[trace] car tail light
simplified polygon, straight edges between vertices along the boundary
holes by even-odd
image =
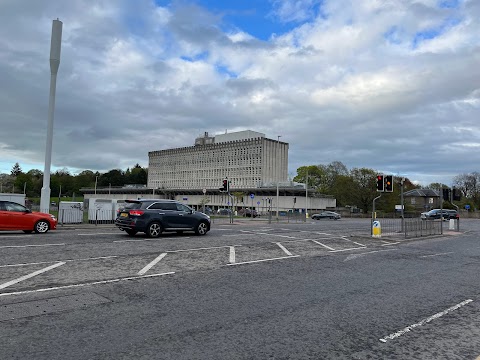
[[[129,212],[130,216],[142,216],[144,213],[144,211],[140,210],[130,210]]]

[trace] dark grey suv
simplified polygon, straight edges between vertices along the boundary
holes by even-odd
[[[189,207],[183,204],[173,200],[155,199],[157,200],[126,200],[126,205],[120,212],[114,223],[119,229],[125,231],[128,235],[133,236],[138,232],[144,232],[149,237],[158,237],[163,231],[168,232],[175,231],[178,233],[185,231],[193,231],[198,235],[205,235],[210,229],[211,222],[210,217],[200,212],[195,211]]]

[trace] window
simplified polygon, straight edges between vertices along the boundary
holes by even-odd
[[[25,212],[26,210],[27,209],[23,206],[19,204],[8,202],[6,202],[4,203],[7,211],[18,212]]]
[[[187,206],[186,205],[177,203],[176,206],[176,210],[186,212],[191,212],[192,210]]]

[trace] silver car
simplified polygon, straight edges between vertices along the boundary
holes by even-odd
[[[310,217],[315,220],[327,219],[331,219],[336,220],[341,219],[341,215],[335,212],[331,211],[324,211],[317,214],[314,214]]]

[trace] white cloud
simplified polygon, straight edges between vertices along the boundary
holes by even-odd
[[[296,25],[289,31],[263,42],[242,29],[222,31],[222,16],[193,5],[175,3],[167,7],[159,7],[147,0],[133,2],[106,0],[92,4],[86,0],[50,1],[41,6],[35,2],[21,0],[0,3],[0,120],[2,124],[0,158],[9,163],[20,162],[43,164],[49,81],[48,55],[52,18],[59,17],[64,23],[61,61],[57,85],[53,166],[101,170],[147,163],[147,151],[192,145],[197,134],[248,129],[264,132],[270,137],[282,135],[282,140],[290,143],[290,172],[303,164],[326,163],[338,160],[350,167],[370,167],[427,179],[432,174],[446,178],[462,172],[476,171],[480,156],[476,150],[480,142],[478,121],[480,92],[480,6],[474,1],[464,1],[458,9],[441,9],[435,1],[326,0],[321,3],[314,1],[273,1],[274,18]],[[416,36],[432,29],[443,30],[430,33],[415,44]]]

